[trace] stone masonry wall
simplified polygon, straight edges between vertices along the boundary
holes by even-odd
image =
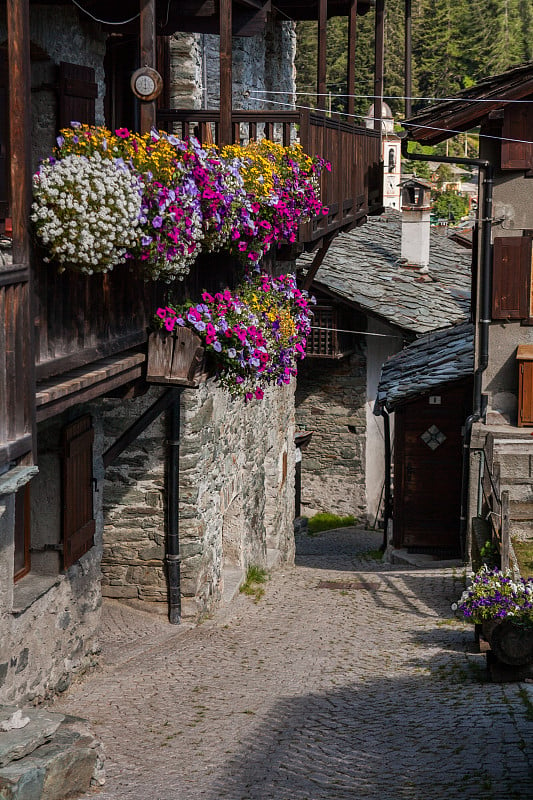
[[[267,566],[267,550],[278,551],[281,559],[291,562],[294,556],[293,522],[294,512],[294,395],[292,387],[268,389],[263,400],[247,404],[233,400],[211,380],[196,390],[186,390],[182,396],[180,460],[180,538],[183,615],[196,618],[211,610],[221,598],[225,567],[245,569],[250,564]],[[160,418],[122,454],[117,463],[108,468],[104,502],[106,518],[102,589],[105,596],[167,602],[167,588],[164,567],[165,537],[165,465],[164,422]],[[153,388],[146,397],[127,403],[108,403],[104,423],[108,441],[117,436],[152,402],[161,390]]]
[[[45,562],[33,555],[31,572],[13,585],[13,549],[14,495],[0,497],[0,703],[28,702],[67,688],[74,674],[82,671],[95,663],[98,646],[97,632],[101,607],[100,576],[103,520],[100,491],[94,493],[94,511],[96,523],[95,546],[64,573],[60,572],[58,559]],[[38,427],[39,473],[30,483],[32,502],[32,546],[39,546],[44,538],[49,542],[59,541],[60,531],[53,521],[60,516],[60,490],[59,447],[61,427],[69,421],[95,409],[93,403],[73,409]],[[93,473],[100,487],[103,475],[102,458],[102,435],[97,416],[93,415],[95,430]]]
[[[294,103],[295,80],[294,61],[296,42],[294,25],[288,21],[278,22],[271,20],[267,25],[265,33],[251,37],[235,37],[233,41],[233,107],[241,110],[270,108],[286,110],[286,106],[278,105],[278,102]],[[170,40],[172,82],[171,99],[173,107],[198,108],[219,108],[219,36],[177,32]],[[285,93],[275,96],[264,94],[265,90]],[[259,90],[261,94],[255,94],[253,90]]]
[[[310,358],[305,360],[299,370],[296,397],[296,422],[298,431],[314,431],[311,440],[302,455],[302,514],[310,516],[318,512],[329,512],[344,515],[352,514],[360,520],[366,520],[365,467],[366,420],[366,359],[361,351],[338,362]]]

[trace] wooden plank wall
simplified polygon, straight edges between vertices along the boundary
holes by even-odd
[[[117,353],[147,341],[147,331],[163,292],[163,287],[153,282],[145,282],[131,271],[128,265],[118,265],[111,273],[86,276],[67,270],[59,275],[56,267],[41,263],[36,268],[35,294],[36,298],[35,345],[37,379],[43,379],[86,364],[97,359]]]

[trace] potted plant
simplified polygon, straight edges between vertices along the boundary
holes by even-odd
[[[497,659],[504,664],[516,666],[533,663],[533,579],[515,579],[510,571],[503,572],[497,568],[490,569],[485,565],[471,576],[471,582],[457,603],[452,604],[452,610],[461,612],[465,618],[479,626]]]

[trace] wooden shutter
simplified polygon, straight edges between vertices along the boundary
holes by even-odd
[[[9,176],[8,172],[9,168],[8,148],[9,138],[9,132],[8,121],[9,117],[8,94],[8,82],[7,63],[3,55],[3,51],[0,51],[0,220],[5,220],[9,215]]]
[[[64,569],[68,568],[94,545],[95,523],[93,509],[93,457],[92,452],[94,437],[94,432],[90,415],[86,415],[67,425],[63,430],[63,553]]]
[[[72,121],[95,125],[95,100],[98,95],[98,89],[95,79],[95,72],[93,68],[72,64],[62,61],[59,66],[59,115],[58,122],[59,128],[68,127]]]
[[[14,580],[15,582],[28,573],[30,569],[30,539],[31,535],[30,506],[30,484],[28,483],[18,491],[15,497],[14,564]]]
[[[533,106],[529,103],[518,105],[511,105],[506,107],[504,113],[504,120],[502,132],[501,168],[511,170],[528,170],[533,168],[533,144],[529,143],[533,140]]]
[[[495,238],[493,253],[493,304],[492,315],[493,319],[525,319],[529,317],[529,293],[531,266],[531,238],[523,236]]]

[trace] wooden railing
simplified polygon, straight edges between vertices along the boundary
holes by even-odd
[[[483,466],[481,478],[481,519],[486,522],[487,539],[495,545],[500,553],[501,569],[505,571],[510,567],[510,536],[509,513],[509,491],[501,490],[500,477],[500,464],[494,459],[493,442],[492,437],[488,435],[483,452]]]
[[[246,143],[251,140],[267,138],[287,145],[298,140],[306,153],[326,159],[331,165],[331,172],[323,170],[321,182],[321,198],[329,213],[301,225],[299,239],[302,244],[311,243],[337,230],[349,229],[369,214],[381,213],[382,207],[382,177],[380,136],[377,132],[317,113],[306,111],[233,111],[232,118],[233,142]],[[182,138],[194,135],[202,142],[219,144],[220,111],[216,110],[169,109],[158,111],[158,127]]]

